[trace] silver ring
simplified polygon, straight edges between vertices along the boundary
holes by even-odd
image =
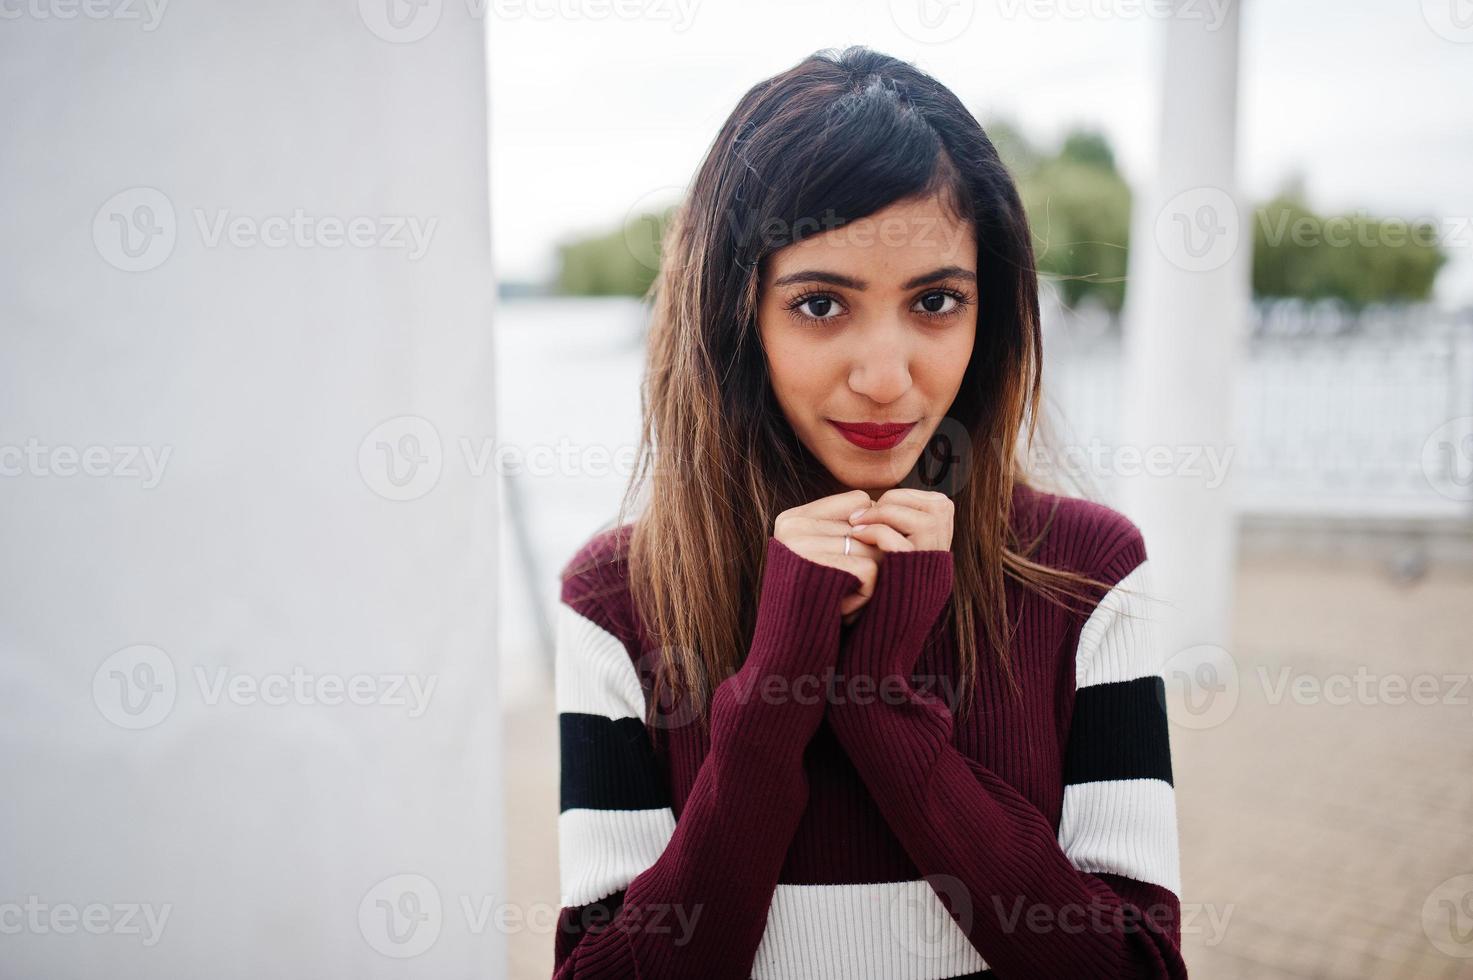
[[[850,552],[851,541],[850,537],[847,533],[844,537],[844,555],[848,556]]]

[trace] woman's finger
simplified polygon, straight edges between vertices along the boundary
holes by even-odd
[[[910,535],[932,525],[936,518],[931,514],[912,507],[892,503],[877,505],[854,519],[854,524],[869,524],[880,523],[888,525],[906,535]]]
[[[855,539],[874,545],[884,552],[898,552],[914,550],[914,545],[896,529],[882,523],[873,523],[854,529],[851,533]]]
[[[805,535],[797,539],[805,544],[810,542],[815,546],[815,550],[841,558],[847,557],[857,559],[862,558],[874,561],[882,560],[884,552],[877,546],[863,540],[854,534],[851,529],[849,533],[851,538],[848,556],[845,555],[844,534]]]
[[[847,521],[848,514],[838,518],[829,518],[795,514],[785,519],[784,530],[796,536],[841,536],[852,531],[852,525]]]
[[[947,495],[936,491],[924,491],[913,488],[893,488],[882,495],[878,503],[894,503],[915,508],[932,514],[941,515],[954,511],[954,503]]]
[[[788,512],[798,516],[846,520],[851,513],[868,506],[874,501],[865,490],[857,489],[843,493],[821,498],[795,508]]]

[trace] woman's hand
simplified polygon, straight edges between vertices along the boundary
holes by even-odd
[[[884,553],[921,550],[950,550],[953,528],[954,506],[952,499],[939,492],[896,487],[886,492],[871,506],[849,518],[851,535],[855,540],[878,549],[882,561]],[[872,580],[860,600],[854,604],[844,622],[850,622],[874,591]]]
[[[782,512],[775,518],[773,536],[785,546],[805,559],[850,572],[861,580],[861,588],[842,599],[839,609],[846,623],[852,621],[854,613],[867,602],[873,592],[882,548],[863,537],[850,521],[851,515],[868,508],[875,501],[862,489],[819,499]],[[844,555],[844,535],[851,536],[849,555]]]
[[[884,493],[875,504],[851,518],[852,535],[887,552],[921,550],[950,550],[953,530],[954,502],[944,493],[905,488],[895,488]]]

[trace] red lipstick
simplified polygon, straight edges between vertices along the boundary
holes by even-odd
[[[850,442],[864,449],[880,451],[892,448],[900,443],[918,422],[906,423],[842,422],[830,419],[828,421]]]

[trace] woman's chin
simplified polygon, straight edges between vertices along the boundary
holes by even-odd
[[[828,467],[830,473],[834,475],[837,482],[847,489],[863,489],[874,495],[899,484],[910,471],[916,459],[908,455],[904,458],[877,459],[867,464],[857,465],[847,460],[841,465]]]

